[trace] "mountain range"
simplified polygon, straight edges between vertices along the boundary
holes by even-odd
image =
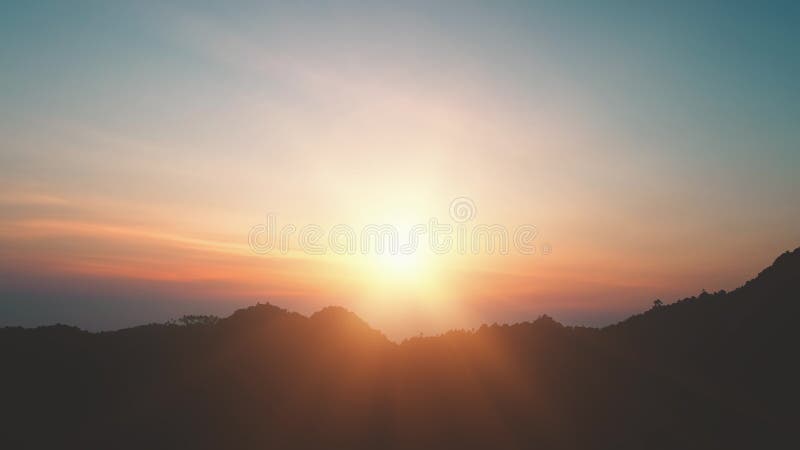
[[[543,316],[531,322],[484,326],[395,343],[344,308],[330,306],[308,317],[264,303],[236,311],[230,317],[189,316],[164,324],[152,324],[110,332],[92,333],[65,325],[0,329],[0,384],[3,414],[0,448],[149,448],[283,449],[358,448],[369,449],[522,448],[563,449],[710,449],[796,447],[798,418],[797,319],[800,308],[800,248],[783,254],[757,276],[732,292],[703,293],[667,305],[657,301],[651,309],[605,328],[570,327]]]

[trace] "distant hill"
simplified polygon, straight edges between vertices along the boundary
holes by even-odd
[[[671,449],[791,448],[798,419],[797,321],[800,297],[800,253],[800,248],[782,255],[754,279],[732,292],[705,293],[652,309],[603,329],[564,326],[546,316],[524,324],[483,326],[475,331],[453,331],[440,336],[413,338],[396,345],[348,310],[332,306],[307,317],[267,304],[241,309],[225,319],[193,315],[172,323],[147,325],[113,332],[91,333],[63,325],[27,329],[10,327],[0,330],[0,349],[3,420],[0,448],[168,448],[283,449],[358,448],[371,449],[416,448]]]

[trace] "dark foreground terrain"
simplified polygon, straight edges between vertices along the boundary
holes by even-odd
[[[472,332],[455,332],[395,344],[342,308],[327,308],[307,318],[266,304],[240,310],[227,318],[189,317],[172,324],[150,325],[112,332],[92,333],[61,325],[33,329],[7,328],[0,330],[0,409],[0,448],[159,449],[423,448],[668,449],[798,448],[798,316],[800,296],[800,249],[781,255],[772,266],[734,292],[705,294],[653,309],[604,329],[566,327],[545,316],[531,323],[483,327]]]

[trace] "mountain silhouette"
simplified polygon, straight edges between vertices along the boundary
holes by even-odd
[[[229,449],[356,448],[370,449],[519,448],[568,449],[749,448],[792,447],[798,418],[797,318],[800,289],[800,249],[785,253],[755,278],[733,292],[704,293],[669,304],[657,301],[652,309],[602,329],[564,326],[547,316],[514,325],[494,325],[394,343],[348,310],[330,306],[308,317],[264,303],[241,310],[226,318],[189,316],[164,324],[152,324],[112,332],[90,333],[64,324],[30,329],[11,327],[0,330],[0,346],[3,419],[0,448],[225,448]]]

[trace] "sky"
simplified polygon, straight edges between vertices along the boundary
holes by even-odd
[[[669,302],[701,292],[735,288],[800,242],[800,28],[800,5],[787,2],[668,2],[298,2],[139,2],[7,2],[0,13],[0,325],[30,326],[61,322],[93,330],[112,329],[194,313],[228,314],[237,308],[264,301],[307,314],[329,305],[343,305],[392,337],[532,319],[546,313],[568,324],[605,325],[647,308],[657,297]],[[326,232],[339,223],[358,231],[370,224],[392,224],[404,237],[413,224],[451,221],[451,202],[464,197],[472,209],[468,227],[495,223],[512,232],[520,225],[535,225],[534,254],[451,251],[441,255],[422,247],[412,255],[310,254],[295,240],[286,251],[258,252],[250,246],[251,231],[273,216],[278,225],[315,226]]]

